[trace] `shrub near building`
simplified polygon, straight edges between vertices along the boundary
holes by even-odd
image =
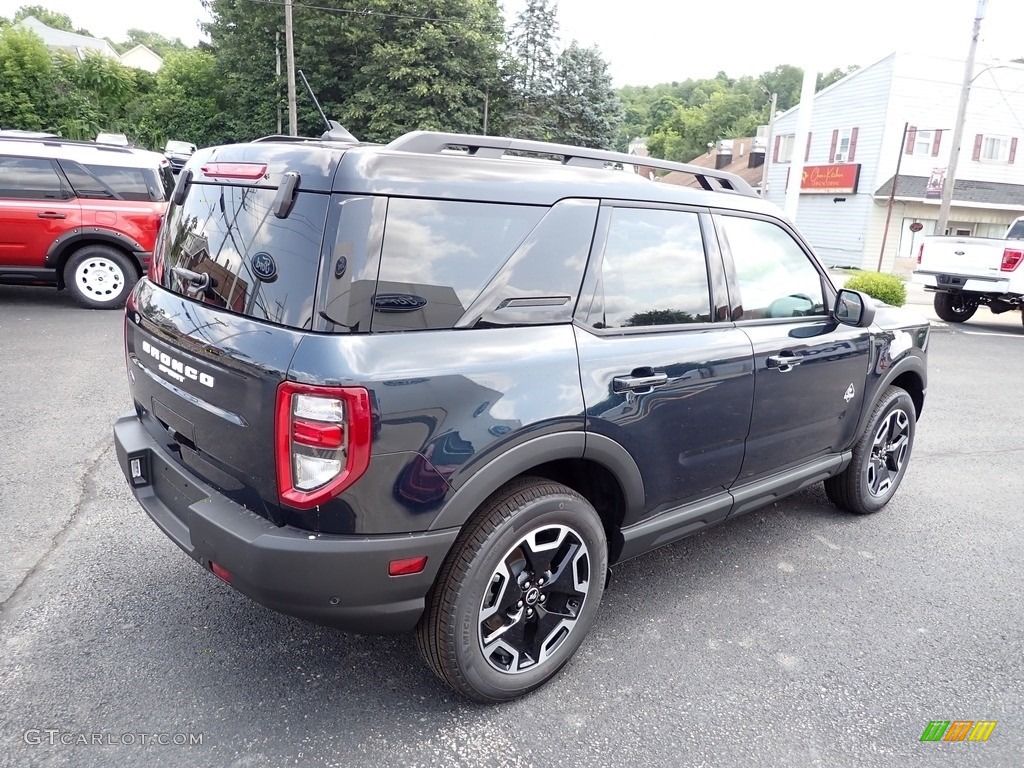
[[[907,296],[905,284],[900,278],[893,275],[871,272],[859,273],[845,282],[845,288],[864,292],[870,296],[892,306],[899,307],[905,304]]]

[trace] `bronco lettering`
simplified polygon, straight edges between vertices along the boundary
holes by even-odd
[[[159,363],[158,368],[161,372],[180,382],[184,382],[187,379],[198,382],[207,387],[213,387],[215,380],[213,376],[200,372],[193,367],[187,366],[182,362],[157,349],[147,341],[142,341],[143,352],[151,357]]]

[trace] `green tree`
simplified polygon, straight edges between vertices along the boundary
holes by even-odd
[[[489,89],[498,87],[501,32],[500,14],[494,0],[467,0],[457,3],[446,0],[421,0],[398,4],[404,14],[443,21],[393,17],[396,4],[390,0],[373,0],[369,7],[380,10],[370,16],[362,32],[361,46],[368,49],[360,67],[351,76],[352,94],[345,113],[362,131],[361,137],[377,141],[387,141],[407,131],[417,129],[478,133],[482,130],[483,108]]]
[[[596,47],[582,48],[574,40],[558,57],[552,103],[555,119],[553,140],[564,143],[595,148],[611,148],[614,144],[618,128],[623,118],[622,104],[612,87],[612,83],[607,64]]]
[[[552,6],[549,0],[528,0],[526,6],[519,14],[511,30],[508,43],[511,65],[511,77],[514,94],[512,112],[508,116],[508,125],[512,133],[521,138],[547,140],[553,135],[555,118],[553,104],[557,58],[556,49],[558,27],[556,6]]]
[[[211,53],[194,48],[185,51],[169,53],[151,85],[151,90],[142,101],[133,117],[142,143],[156,149],[163,147],[169,139],[190,141],[200,146],[229,143],[234,140],[234,126],[230,118],[230,93],[220,86],[221,74],[220,67]]]
[[[54,29],[90,36],[89,32],[82,28],[75,28],[71,19],[68,15],[52,11],[40,5],[27,5],[19,8],[15,14],[13,22],[17,23],[30,16],[34,17],[45,25]]]
[[[164,57],[173,52],[184,52],[190,48],[179,38],[168,38],[158,33],[133,28],[128,30],[126,40],[121,43],[111,43],[119,54],[123,54],[140,44],[144,45],[162,57]]]
[[[499,60],[502,25],[496,0],[365,0],[357,13],[297,6],[293,17],[296,67],[303,70],[328,116],[339,121],[361,139],[384,141],[415,128],[441,128],[454,131],[481,130],[488,89],[500,86]],[[226,109],[237,140],[275,132],[279,90],[285,92],[275,75],[275,33],[283,29],[282,6],[237,0],[203,0],[213,17],[207,29],[225,90],[232,95]],[[300,133],[319,135],[325,127],[299,80],[297,99]],[[283,34],[279,44],[283,56]]]
[[[53,66],[50,53],[39,37],[30,31],[12,27],[0,30],[0,126],[28,130],[41,130],[49,127],[49,107],[53,91]]]

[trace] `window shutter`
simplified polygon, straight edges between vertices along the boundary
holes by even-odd
[[[773,162],[779,162],[779,157],[781,141],[781,135],[777,135],[775,138],[773,153]]]
[[[809,159],[812,137],[812,133],[808,132],[806,148],[805,149],[805,156],[804,160],[806,163]]]
[[[942,134],[942,130],[935,130],[932,151],[932,156],[938,156],[940,148]]]
[[[1015,137],[1011,139],[1010,146],[1008,162],[1011,164],[1014,163],[1018,139]]]
[[[859,129],[857,127],[853,127],[851,133],[849,149],[847,156],[847,163],[853,163],[855,159],[855,153]]]
[[[973,148],[972,160],[979,161],[981,157],[982,144],[983,140],[983,134],[977,134],[975,138],[974,149]]]
[[[907,132],[905,150],[905,154],[912,155],[913,153],[917,130],[915,126],[910,126]]]
[[[838,129],[832,131],[831,144],[829,154],[829,162],[831,163],[835,162],[835,155],[838,141],[839,133]]]

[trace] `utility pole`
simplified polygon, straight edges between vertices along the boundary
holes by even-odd
[[[966,64],[950,151],[950,156],[944,183],[936,230],[936,234],[940,235],[944,234],[947,226],[955,182],[955,177],[962,139],[970,88],[973,78],[975,55],[980,32],[980,24],[984,17],[988,0],[978,0],[976,14],[973,26],[972,37]]]
[[[899,153],[896,166],[895,174],[892,181],[892,186],[887,205],[887,211],[885,224],[879,257],[876,271],[881,272],[883,259],[892,213],[901,166],[902,159],[909,129],[909,122],[906,122],[904,127],[899,149]]]
[[[281,31],[278,29],[275,36],[276,77],[277,91],[277,134],[281,135],[283,131],[282,122],[281,93],[281,62],[280,41]]]
[[[284,0],[285,14],[286,55],[287,61],[287,82],[289,117],[289,135],[297,137],[297,122],[296,89],[292,14],[292,0]]]
[[[766,139],[765,154],[763,162],[760,189],[761,197],[766,199],[768,191],[768,174],[771,154],[773,150],[773,131],[774,121],[777,105],[777,93],[771,91],[770,96],[770,108]],[[762,92],[767,90],[762,87]]]
[[[806,150],[810,131],[817,72],[816,67],[808,66],[804,69],[796,131],[790,166],[790,176],[786,191],[784,210],[786,214],[792,221],[796,221]]]

